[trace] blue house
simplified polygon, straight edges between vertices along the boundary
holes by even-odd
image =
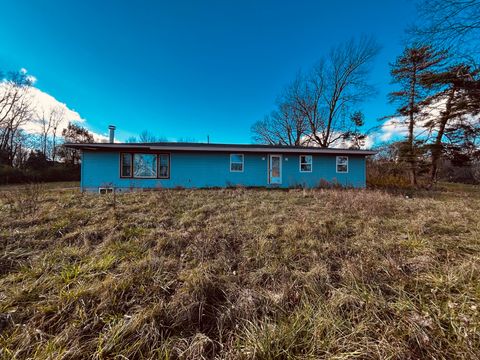
[[[81,191],[108,192],[114,190],[120,192],[138,189],[226,187],[231,186],[262,187],[278,187],[282,188],[301,187],[312,188],[327,183],[360,188],[365,187],[366,177],[365,157],[376,153],[374,151],[343,149],[327,149],[315,147],[303,147],[258,145],[187,143],[92,143],[88,144],[67,144],[68,147],[81,150]]]
[[[255,187],[275,187],[280,188],[301,187],[312,188],[327,183],[338,184],[344,186],[361,188],[366,186],[366,172],[365,157],[376,153],[372,151],[345,149],[327,149],[314,147],[260,145],[185,143],[114,143],[114,126],[110,124],[110,143],[100,143],[64,144],[69,148],[81,150],[81,190],[104,193],[113,191],[120,192],[141,189],[184,188],[203,188],[236,186]]]
[[[376,153],[373,151],[309,147],[225,144],[187,143],[112,143],[67,144],[68,147],[81,150],[81,191],[106,192],[115,191],[120,192],[140,189],[225,187],[232,186],[285,188],[296,187],[312,188],[328,182],[350,187],[363,188],[366,183],[366,156]]]

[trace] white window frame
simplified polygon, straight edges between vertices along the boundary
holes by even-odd
[[[313,172],[313,155],[309,154],[305,154],[303,155],[299,155],[299,172],[304,173],[309,173]],[[311,160],[311,162],[309,163],[303,163],[305,165],[310,165],[310,169],[309,171],[303,170],[302,169],[302,157],[307,157],[305,156],[310,156]]]
[[[244,171],[244,154],[237,153],[234,153],[230,154],[230,164],[229,166],[230,172],[234,172],[243,173]],[[238,164],[242,164],[242,170],[232,170],[232,164]],[[232,159],[233,156],[241,156],[242,160],[241,163],[239,162],[233,162]]]
[[[342,156],[336,156],[336,173],[348,173],[349,171],[349,157],[344,155]],[[338,171],[339,161],[340,158],[346,158],[346,171]]]

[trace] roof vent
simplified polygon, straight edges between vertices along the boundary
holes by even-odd
[[[109,143],[114,143],[114,135],[116,127],[113,125],[109,125]]]

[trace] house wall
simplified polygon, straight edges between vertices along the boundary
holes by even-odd
[[[183,187],[187,188],[220,187],[239,185],[250,187],[280,187],[284,188],[300,186],[309,187],[317,187],[322,179],[329,182],[337,182],[345,186],[360,187],[365,187],[365,155],[349,155],[349,173],[336,173],[336,155],[313,154],[313,171],[309,173],[300,173],[299,168],[299,154],[282,154],[282,185],[268,185],[268,154],[244,153],[244,172],[230,172],[230,153],[204,152],[189,153],[185,152],[170,152],[170,179],[140,179],[120,178],[120,152],[104,152],[84,151],[82,157],[82,174],[81,185],[83,190],[92,191],[97,191],[99,187],[113,186],[119,190],[129,190],[135,188],[168,188]]]

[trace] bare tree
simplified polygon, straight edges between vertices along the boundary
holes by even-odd
[[[293,90],[297,85],[295,82],[287,88],[282,96],[277,99],[277,109],[273,111],[262,120],[254,123],[251,129],[253,134],[253,139],[257,142],[275,145],[283,145],[298,146],[303,145],[308,127],[305,117],[302,114],[295,106],[292,98]]]
[[[0,82],[0,150],[4,155],[8,164],[12,165],[14,161],[15,151],[18,147],[17,143],[18,139],[17,135],[20,130],[21,126],[25,124],[32,119],[32,113],[31,98],[29,92],[30,87],[32,83],[30,78],[22,71],[17,73],[10,73],[8,77]]]
[[[31,148],[30,145],[32,142],[33,138],[32,134],[27,134],[24,130],[20,129],[14,133],[15,134],[11,142],[11,153],[13,154],[12,159],[11,166],[18,167],[22,167],[25,163],[28,157]]]
[[[41,127],[40,140],[40,148],[44,155],[48,158],[55,162],[56,150],[56,143],[59,125],[65,120],[65,109],[60,106],[56,106],[46,110],[42,108],[41,114],[37,115]]]
[[[350,120],[352,107],[363,101],[374,93],[374,88],[367,82],[371,63],[380,50],[379,46],[373,39],[363,37],[359,41],[351,40],[338,46],[332,50],[327,58],[319,62],[312,72],[306,79],[306,84],[296,98],[296,105],[303,113],[309,122],[309,131],[307,135],[310,141],[322,147],[329,147],[340,139],[344,139],[351,130],[354,124]]]
[[[434,44],[442,48],[448,48],[454,54],[459,54],[468,57],[480,55],[480,44],[478,40],[480,36],[480,0],[421,0],[419,3],[419,22],[411,28],[411,31],[418,41]]]
[[[357,133],[356,125],[352,120],[352,108],[366,99],[374,93],[374,89],[368,82],[368,77],[371,65],[380,48],[378,44],[371,38],[364,37],[359,40],[351,40],[332,49],[327,57],[321,59],[313,69],[307,74],[299,73],[293,83],[286,89],[283,104],[290,114],[286,118],[282,111],[275,113],[275,117],[271,116],[267,119],[254,125],[252,129],[257,139],[266,142],[278,142],[287,144],[291,143],[292,134],[300,132],[298,144],[310,144],[322,147],[329,147],[341,140],[345,140],[350,134]]]
[[[143,130],[139,135],[139,142],[142,143],[152,143],[157,142],[157,137],[147,130]]]
[[[182,138],[178,138],[176,141],[178,143],[199,143],[199,142],[196,138],[190,137],[186,137]],[[165,142],[168,140],[165,138],[160,138],[160,142]]]
[[[42,109],[42,111],[40,115],[38,115],[38,123],[39,121],[41,127],[40,140],[40,150],[46,157],[47,155],[47,149],[48,135],[50,134],[51,124],[52,126],[51,121],[50,114],[47,115],[44,109]]]
[[[153,134],[148,130],[144,130],[139,134],[138,138],[135,136],[131,136],[124,141],[127,143],[145,143],[164,142],[168,142],[167,138],[163,137],[158,137]]]
[[[52,155],[51,157],[53,162],[55,162],[57,149],[57,134],[59,126],[65,121],[66,114],[65,113],[65,108],[61,107],[57,107],[52,110],[53,114],[51,117],[52,127]]]

